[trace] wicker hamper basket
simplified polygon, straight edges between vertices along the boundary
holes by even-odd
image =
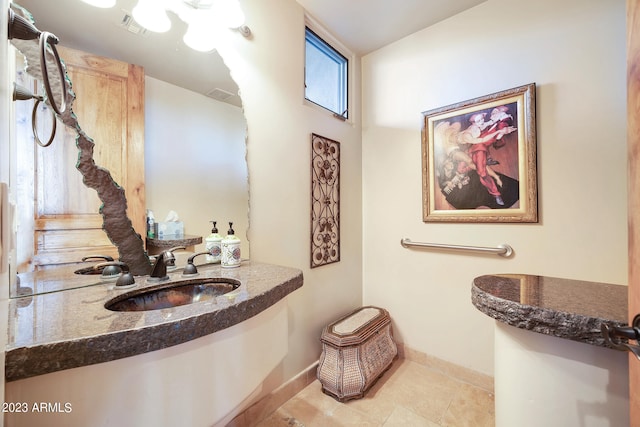
[[[322,351],[317,372],[317,379],[321,382],[323,392],[341,401],[363,397],[365,393],[390,366],[397,355],[397,348],[392,336],[390,316],[386,310],[376,307],[369,306],[361,308],[326,326],[321,334]]]

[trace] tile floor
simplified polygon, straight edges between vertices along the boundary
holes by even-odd
[[[493,393],[457,380],[442,373],[406,359],[397,359],[390,368],[367,393],[364,398],[341,403],[323,393],[317,379],[285,403],[266,419],[259,423],[257,427],[283,427],[380,426],[388,427],[395,426],[422,426],[429,427],[448,426],[491,427],[495,425],[494,414],[494,398]]]

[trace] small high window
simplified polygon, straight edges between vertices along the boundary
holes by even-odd
[[[305,71],[305,98],[311,102],[331,111],[345,119],[348,118],[348,59],[340,53],[306,26]]]

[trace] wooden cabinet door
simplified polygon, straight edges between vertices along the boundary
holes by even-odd
[[[117,251],[102,229],[103,220],[99,212],[101,203],[95,190],[86,187],[76,166],[78,155],[75,130],[67,128],[58,121],[58,130],[54,142],[48,148],[23,146],[23,144],[34,146],[33,137],[18,140],[18,150],[33,150],[33,162],[18,161],[19,179],[31,179],[34,184],[23,183],[21,200],[32,199],[31,206],[20,214],[23,218],[32,215],[33,235],[29,236],[26,229],[18,232],[18,271],[32,271],[54,265],[80,262],[82,257],[92,254],[110,255],[117,259]],[[145,226],[144,147],[144,73],[141,67],[59,46],[60,57],[64,60],[76,97],[72,108],[83,131],[92,138],[95,144],[93,158],[98,165],[110,171],[113,179],[125,189],[128,204],[127,213],[138,233],[144,236]],[[17,135],[31,135],[30,109],[29,114],[28,118],[17,117]],[[45,111],[38,114],[40,139],[44,139],[50,128]]]

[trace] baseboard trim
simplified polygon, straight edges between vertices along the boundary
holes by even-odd
[[[301,391],[315,380],[318,365],[318,361],[315,362],[288,381],[250,406],[244,411],[236,416],[231,421],[226,427],[252,427],[270,415],[286,402]]]
[[[494,380],[493,376],[487,375],[452,363],[427,354],[410,348],[402,343],[397,343],[398,349],[399,357],[441,372],[460,381],[467,383],[494,394]]]

